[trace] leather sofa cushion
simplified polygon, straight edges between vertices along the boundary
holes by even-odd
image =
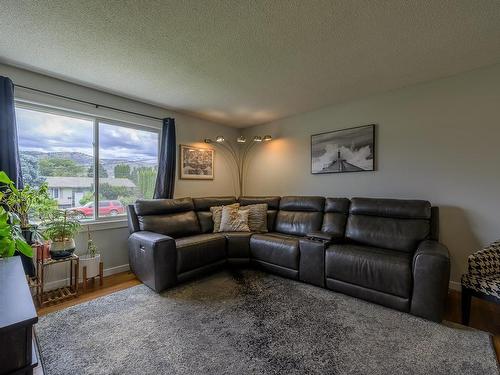
[[[252,258],[291,269],[298,270],[299,262],[299,237],[281,234],[279,233],[268,233],[266,234],[254,234],[250,240],[250,250]]]
[[[300,236],[304,236],[308,233],[321,230],[325,198],[312,196],[286,196],[281,198],[280,203],[280,207],[276,217],[275,226],[275,232]]]
[[[308,212],[286,211],[280,210],[277,214],[275,228],[276,232],[293,235],[304,236],[308,233],[320,230],[322,224],[323,216],[323,212]]]
[[[405,298],[409,298],[412,286],[412,273],[411,268],[412,260],[412,256],[406,253],[373,247],[348,244],[336,244],[330,246],[326,251],[325,259],[326,277],[332,279],[338,280],[371,289]]]
[[[347,215],[339,213],[325,213],[323,217],[323,222],[321,227],[321,231],[332,235],[338,238],[344,236],[345,232],[346,225],[347,219]]]
[[[362,198],[352,198],[346,230],[346,239],[363,244],[407,252],[414,252],[420,242],[428,238],[430,234],[431,206],[429,202],[420,200],[386,199]]]
[[[268,205],[268,209],[271,210],[278,210],[280,201],[280,197],[278,196],[271,196],[267,197],[265,196],[261,197],[251,196],[247,196],[243,197],[240,197],[239,200],[238,200],[241,206],[245,206],[249,205],[266,203]]]
[[[347,221],[349,210],[350,201],[346,198],[326,198],[325,202],[325,206],[322,226],[321,231],[331,234],[335,237],[343,237],[345,233],[345,229]]]
[[[349,215],[345,237],[349,240],[362,244],[389,249],[412,253],[416,250],[418,244],[429,236],[430,228],[430,223],[428,220],[412,219],[397,219],[391,218],[360,215]]]
[[[197,198],[193,198],[193,202],[195,211],[210,211],[210,207],[217,206],[229,205],[238,202],[234,196],[227,196],[225,197],[209,197]]]
[[[182,212],[194,210],[193,200],[190,198],[181,198],[177,199],[151,199],[137,200],[134,205],[135,211],[138,216],[153,215],[159,215]]]
[[[176,239],[177,263],[177,272],[180,273],[186,272],[218,261],[226,258],[226,239],[223,234],[215,233],[210,234],[202,234]]]
[[[197,215],[201,231],[201,233],[212,233],[213,231],[214,225],[212,215],[213,214],[209,211],[200,211],[196,212],[196,216]]]
[[[345,198],[326,198],[325,201],[325,205],[324,212],[327,213],[337,213],[346,214],[346,216],[349,212],[350,203],[349,199]]]
[[[138,216],[139,227],[141,231],[149,231],[167,235],[174,238],[183,237],[200,233],[200,228],[197,217],[194,211],[189,211],[185,212],[181,212],[165,214]]]
[[[268,232],[274,232],[275,228],[275,224],[278,211],[276,210],[269,210],[268,208],[267,213],[267,226]]]
[[[280,203],[279,210],[290,211],[296,211],[319,212],[323,212],[325,201],[325,197],[313,196],[286,196],[281,198]]]
[[[227,245],[227,254],[228,258],[250,258],[250,239],[253,233],[249,232],[225,232],[220,234],[222,234],[226,237]]]
[[[431,206],[430,202],[421,200],[389,199],[365,198],[352,198],[350,208],[350,214],[359,215],[365,215],[381,217],[385,217],[405,219],[422,219],[429,220],[431,217]]]

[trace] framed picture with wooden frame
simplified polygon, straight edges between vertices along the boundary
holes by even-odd
[[[187,145],[180,145],[180,179],[203,180],[214,180],[214,162],[215,150],[208,148],[200,148]]]

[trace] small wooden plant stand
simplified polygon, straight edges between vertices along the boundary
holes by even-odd
[[[37,279],[34,285],[36,287],[38,302],[40,307],[43,307],[47,304],[56,304],[68,299],[78,297],[78,281],[79,259],[77,255],[74,254],[68,257],[60,259],[43,259],[37,260]],[[48,291],[44,291],[46,268],[60,263],[65,263],[69,265],[70,270],[69,285]]]
[[[99,275],[94,277],[88,278],[87,277],[87,267],[85,266],[82,267],[82,287],[84,293],[87,289],[88,283],[91,279],[93,285],[95,282],[95,277],[99,277],[99,285],[102,286],[103,284],[103,262],[99,262]]]

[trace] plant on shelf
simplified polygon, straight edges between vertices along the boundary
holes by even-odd
[[[8,212],[2,207],[0,205],[0,258],[10,257],[14,255],[17,250],[19,252],[27,257],[32,257],[33,253],[31,246],[27,243],[21,233],[20,222],[16,215]]]
[[[30,224],[29,218],[30,214],[35,214],[40,216],[53,209],[56,204],[48,195],[48,185],[42,184],[38,189],[32,188],[28,185],[19,190],[4,171],[0,171],[0,205],[7,216],[7,222],[10,226],[14,237],[15,246],[13,255],[20,254],[25,273],[30,276],[35,276],[35,269],[32,258],[32,250],[27,248],[23,243],[29,246],[35,241],[43,242],[43,237],[39,230],[37,225]],[[12,253],[12,246],[7,250],[3,247],[0,252]],[[24,238],[24,242],[20,240]]]
[[[80,255],[79,268],[80,268],[79,273],[81,280],[85,282],[84,278],[88,279],[93,278],[100,275],[100,255],[96,246],[92,238],[90,231],[90,226],[87,226],[87,232],[88,236],[87,241],[87,253],[81,256]],[[85,266],[85,272],[83,271]]]
[[[57,208],[57,202],[50,197],[48,193],[48,187],[47,183],[42,183],[39,188],[34,188],[28,185],[21,189],[16,188],[13,182],[4,171],[0,171],[0,205],[4,206],[8,212],[17,215],[19,221],[19,225],[23,235],[29,244],[38,241],[42,242],[43,237],[38,229],[38,226],[30,222],[30,216],[40,221],[51,212]]]
[[[80,229],[80,222],[74,215],[74,214],[66,210],[55,210],[50,213],[42,224],[43,230],[43,234],[52,241],[50,253],[54,259],[70,256],[74,252],[75,248],[74,236],[77,234]]]

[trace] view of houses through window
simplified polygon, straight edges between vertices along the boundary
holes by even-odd
[[[16,110],[21,166],[24,183],[35,187],[47,182],[52,197],[60,208],[71,210],[82,220],[113,216],[126,215],[125,206],[140,198],[152,198],[158,165],[158,132],[137,126],[131,126],[92,118],[78,117],[62,112],[48,112],[29,107],[18,106]],[[95,185],[97,181],[99,196],[95,199]],[[95,165],[99,166],[97,176],[95,172]],[[94,210],[97,202],[98,210]]]

